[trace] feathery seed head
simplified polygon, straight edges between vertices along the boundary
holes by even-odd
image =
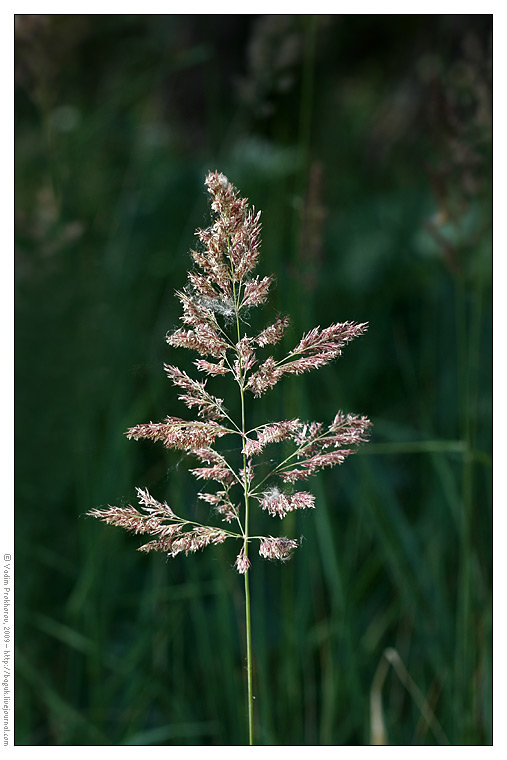
[[[249,497],[256,499],[263,510],[281,519],[291,511],[315,508],[315,497],[307,491],[284,492],[277,487],[269,487],[269,480],[291,484],[307,479],[325,467],[342,463],[366,439],[371,423],[366,417],[338,412],[328,427],[319,422],[303,422],[298,418],[267,423],[246,431],[244,390],[249,390],[256,399],[272,388],[286,375],[297,375],[324,366],[337,358],[348,343],[366,331],[367,323],[343,322],[308,330],[288,354],[280,359],[270,355],[259,363],[255,351],[280,343],[289,325],[289,316],[279,316],[256,335],[250,336],[240,329],[245,323],[241,313],[266,302],[274,277],[253,274],[259,259],[261,224],[259,214],[221,172],[208,172],[205,182],[211,201],[212,218],[210,226],[195,232],[200,244],[191,254],[195,267],[188,274],[188,282],[176,295],[182,305],[181,326],[166,336],[167,343],[174,348],[189,348],[201,356],[193,362],[198,371],[210,377],[231,376],[240,388],[242,413],[241,425],[232,419],[221,398],[211,394],[207,388],[208,379],[195,380],[174,364],[164,363],[166,374],[178,390],[180,400],[201,419],[191,421],[169,416],[161,423],[150,422],[132,427],[126,432],[127,438],[159,440],[167,449],[176,449],[195,456],[200,465],[189,470],[198,480],[219,485],[215,492],[200,492],[197,497],[208,504],[222,521],[238,525],[239,533],[201,524],[177,516],[166,503],[157,501],[147,490],[136,489],[141,511],[130,505],[90,511],[90,515],[138,534],[151,535],[152,539],[138,548],[142,552],[163,551],[172,557],[194,552],[232,537],[243,540],[235,565],[238,572],[245,575],[250,567],[247,546],[251,539],[244,527],[239,500],[230,493],[237,487],[242,490],[245,507]],[[256,482],[257,465],[254,461],[267,445],[282,442],[293,449],[266,476]],[[286,561],[299,543],[291,538],[258,537],[260,557]],[[244,465],[234,468],[227,452],[221,454],[213,448],[217,440],[227,435],[236,436]]]

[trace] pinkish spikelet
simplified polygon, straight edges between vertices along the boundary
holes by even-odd
[[[209,447],[208,448],[196,449],[190,452],[195,456],[203,463],[210,466],[202,468],[194,468],[189,471],[198,479],[211,480],[215,480],[223,485],[224,487],[229,486],[235,482],[241,483],[237,474],[230,466],[224,456],[213,449]]]
[[[218,494],[214,494],[199,492],[198,494],[198,498],[208,503],[216,506],[222,502],[221,498]]]
[[[205,389],[206,381],[197,381],[192,379],[184,372],[177,367],[168,364],[164,364],[164,368],[168,376],[176,386],[188,391],[188,393],[177,397],[184,402],[188,408],[199,407],[198,416],[208,417],[214,419],[223,419],[225,416],[222,406],[223,400],[209,394]]]
[[[216,318],[213,312],[205,306],[205,300],[193,298],[184,292],[176,291],[176,295],[182,304],[183,310],[183,314],[180,318],[184,323],[193,326],[197,326],[204,322],[210,323],[212,326],[216,325]]]
[[[203,356],[211,355],[217,358],[221,358],[225,356],[229,346],[209,324],[202,323],[197,325],[194,330],[186,330],[179,328],[172,333],[166,336],[166,342],[173,347],[183,347],[196,351]]]
[[[297,492],[291,495],[287,495],[281,492],[276,488],[272,488],[265,492],[262,497],[258,499],[262,509],[267,511],[273,516],[277,516],[281,519],[288,513],[298,509],[315,508],[315,498],[311,493],[305,492]]]
[[[204,253],[191,249],[190,253],[195,262],[206,274],[211,287],[215,293],[214,284],[222,291],[222,295],[230,296],[230,288],[227,269],[221,258],[219,251],[215,250],[211,240],[208,240],[209,247]],[[198,234],[201,241],[206,243],[207,235],[199,229],[196,234]]]
[[[277,538],[271,537],[266,537],[261,540],[259,551],[259,555],[264,558],[269,559],[277,559],[283,561],[289,560],[293,550],[298,547],[298,541],[284,537]]]
[[[318,326],[302,337],[299,343],[287,357],[277,362],[270,356],[250,378],[245,387],[250,389],[257,398],[278,382],[284,374],[293,374],[298,375],[313,369],[317,369],[327,364],[341,354],[341,348],[352,339],[364,333],[368,327],[367,323],[360,324],[348,322],[332,325],[322,330]]]
[[[264,302],[267,298],[270,286],[273,279],[271,276],[267,276],[260,279],[258,276],[253,279],[245,283],[244,293],[240,308],[248,306],[257,306]]]
[[[224,359],[222,359],[217,363],[212,363],[202,359],[198,359],[193,362],[196,367],[202,372],[206,372],[208,374],[212,376],[222,375],[226,374],[230,372],[229,368],[224,366]]]
[[[166,553],[170,552],[172,544],[174,541],[177,535],[179,535],[181,530],[179,525],[171,526],[174,530],[170,535],[166,535],[162,537],[148,542],[140,546],[137,550],[142,552],[161,551]]]
[[[263,447],[259,441],[245,437],[243,446],[242,451],[246,456],[252,456],[260,453]]]
[[[237,557],[235,562],[235,566],[239,574],[244,574],[250,569],[251,563],[245,552],[245,546],[243,545],[240,552]]]
[[[372,423],[369,419],[363,416],[348,414],[346,415],[342,412],[338,412],[333,421],[329,427],[329,431],[327,436],[328,440],[336,446],[352,445],[356,445],[367,441],[367,435]]]
[[[196,234],[206,249],[203,253],[191,249],[191,254],[195,261],[206,273],[211,283],[216,284],[224,296],[229,297],[231,293],[230,272],[228,265],[224,257],[223,251],[227,241],[227,237],[220,234],[214,233],[212,228],[207,230],[197,230]]]
[[[293,483],[298,481],[307,479],[321,469],[328,466],[334,466],[338,464],[342,464],[349,455],[355,453],[355,449],[345,449],[343,450],[334,450],[329,452],[317,454],[304,461],[300,462],[296,469],[282,471],[278,474],[284,483]]]
[[[244,387],[252,391],[255,397],[260,397],[266,391],[271,388],[280,380],[283,375],[283,370],[278,367],[273,357],[269,357],[249,379]]]
[[[191,451],[197,448],[205,448],[214,442],[217,438],[230,433],[228,429],[213,421],[202,422],[196,421],[186,421],[173,417],[169,417],[162,423],[150,423],[138,425],[129,429],[126,433],[128,439],[149,439],[162,442],[166,448]]]
[[[252,340],[246,336],[237,343],[235,347],[238,357],[238,359],[235,363],[235,373],[238,380],[242,377],[244,378],[246,374],[256,362],[256,358],[255,353],[252,347]]]
[[[235,276],[237,280],[241,280],[256,267],[259,255],[261,222],[260,221],[261,211],[256,214],[253,208],[248,214],[241,230],[234,240],[233,245],[236,260],[235,267]]]
[[[248,200],[239,197],[239,193],[223,174],[216,172],[208,173],[205,183],[211,196],[211,208],[217,215],[213,224],[208,230],[199,230],[199,237],[207,248],[206,255],[194,255],[194,259],[223,289],[230,288],[230,281],[240,282],[256,266],[259,254],[260,238],[260,213],[248,209]]]
[[[353,339],[363,334],[368,329],[368,323],[363,323],[346,322],[333,324],[321,330],[320,327],[313,328],[310,332],[303,336],[301,340],[292,353],[299,354],[310,351],[315,352],[326,351],[335,352]]]
[[[227,467],[227,462],[224,456],[210,447],[195,449],[191,452],[195,456],[202,462],[208,464],[213,464],[221,466]]]
[[[221,517],[223,521],[229,523],[238,518],[238,508],[229,503],[223,503],[216,506],[215,510]]]
[[[221,296],[215,289],[206,277],[195,272],[189,272],[188,276],[191,288],[198,297],[215,300],[221,298]]]
[[[214,506],[215,511],[220,515],[225,522],[230,522],[238,516],[238,508],[231,502],[227,491],[220,491],[215,494],[203,493],[198,493],[198,497],[202,500]]]
[[[212,467],[205,467],[193,468],[189,470],[197,479],[212,480],[222,483],[232,483],[234,480],[234,476],[229,469],[215,465]]]
[[[300,480],[306,480],[314,473],[307,469],[297,468],[299,469],[295,469],[286,471],[279,473],[279,476],[284,483],[294,483]]]
[[[263,347],[270,344],[275,344],[279,342],[285,333],[290,322],[289,316],[284,316],[282,317],[278,317],[275,322],[267,327],[255,338],[255,342],[260,346]]]
[[[301,358],[293,360],[283,364],[283,371],[288,374],[297,374],[321,367],[328,363],[341,354],[341,348],[353,339],[363,334],[369,328],[367,323],[344,322],[331,325],[321,330],[318,326],[303,336],[298,344],[285,359],[302,354]]]
[[[355,450],[351,449],[346,449],[342,450],[337,449],[325,453],[315,454],[306,461],[302,463],[303,467],[307,468],[312,472],[327,466],[333,466],[338,464],[342,464],[346,457],[351,454],[355,453]]]
[[[357,445],[367,440],[368,431],[372,423],[365,417],[338,412],[328,429],[323,433],[323,424],[314,422],[302,425],[295,435],[295,440],[300,448],[299,459],[304,454],[307,458],[312,454],[331,447],[337,448],[352,445]]]
[[[266,425],[260,428],[257,433],[257,437],[260,444],[263,447],[269,443],[278,442],[292,438],[296,435],[301,426],[299,419],[295,419],[282,421]]]
[[[300,509],[311,509],[315,508],[315,496],[308,492],[296,492],[290,496],[290,501],[291,509],[295,510]]]
[[[233,483],[238,477],[230,467],[225,457],[220,454],[213,449],[209,448],[197,449],[193,450],[192,454],[198,458],[201,462],[210,466],[191,469],[189,470],[197,479],[214,480],[224,485]]]
[[[323,367],[341,354],[341,350],[337,350],[336,352],[323,352],[310,356],[304,356],[285,364],[281,367],[283,374],[290,374],[299,375],[306,372]]]
[[[139,512],[133,507],[129,505],[122,507],[109,506],[109,508],[101,510],[97,509],[93,509],[86,513],[89,515],[95,517],[108,524],[123,528],[137,534],[156,533],[161,526],[161,521],[159,517],[148,514],[144,515]]]
[[[159,539],[170,536],[181,529],[181,522],[166,503],[162,503],[156,500],[148,491],[137,488],[137,494],[140,504],[147,514],[143,514],[130,505],[121,507],[111,506],[107,509],[99,510],[95,509],[91,510],[86,514],[97,518],[108,524],[121,527],[136,534],[148,534],[157,535]]]
[[[228,538],[228,534],[218,528],[214,528],[206,526],[196,526],[190,531],[184,533],[172,542],[169,553],[173,558],[183,551],[187,557],[189,553],[195,552],[204,548],[210,544],[217,544],[222,543]]]
[[[159,513],[169,517],[174,517],[174,511],[164,502],[162,503],[157,500],[149,493],[147,489],[136,488],[139,504],[147,511]]]

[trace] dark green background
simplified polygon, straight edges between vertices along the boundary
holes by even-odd
[[[433,743],[446,740],[421,714],[422,699],[451,744],[491,744],[491,16],[461,16],[25,15],[16,17],[16,267],[15,301],[16,375],[16,742],[20,744],[243,744],[246,740],[242,580],[232,568],[236,549],[227,544],[187,558],[138,554],[139,539],[83,516],[90,508],[132,502],[135,486],[147,487],[182,514],[208,516],[183,456],[149,443],[128,442],[123,433],[130,425],[187,413],[161,368],[165,360],[188,370],[193,355],[167,347],[164,333],[178,325],[180,310],[172,291],[184,285],[195,228],[209,223],[204,174],[217,167],[263,212],[262,275],[275,273],[278,284],[261,318],[268,323],[280,310],[293,316],[285,347],[292,347],[304,330],[343,320],[369,321],[369,333],[352,343],[336,363],[300,378],[288,378],[246,411],[253,424],[290,417],[330,421],[338,409],[368,415],[374,423],[372,440],[360,453],[309,483],[317,498],[317,510],[268,525],[272,532],[305,537],[292,562],[284,565],[253,559],[252,592],[257,741],[269,745],[370,743],[370,691],[386,646],[396,649],[406,669],[388,670],[382,691],[387,739],[392,744]],[[235,390],[219,377],[209,387],[225,398]]]

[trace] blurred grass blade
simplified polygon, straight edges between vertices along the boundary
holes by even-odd
[[[382,658],[377,668],[370,691],[370,711],[371,745],[387,745],[387,734],[384,717],[382,698],[382,689],[388,670],[388,665],[392,666],[400,681],[412,698],[420,711],[422,717],[426,722],[440,745],[450,745],[449,741],[427,700],[408,672],[397,651],[393,648],[387,648],[383,653]]]

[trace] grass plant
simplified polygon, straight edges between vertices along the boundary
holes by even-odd
[[[205,179],[215,217],[210,228],[196,231],[202,248],[190,251],[196,267],[188,273],[188,285],[177,294],[183,308],[183,326],[167,336],[168,345],[191,349],[204,358],[193,361],[198,370],[210,377],[231,376],[239,388],[240,418],[236,422],[223,401],[206,390],[207,381],[196,381],[175,365],[163,365],[169,378],[180,391],[179,399],[191,410],[195,408],[200,419],[187,421],[177,417],[168,417],[161,423],[141,424],[127,430],[127,438],[158,440],[168,449],[177,449],[196,458],[200,466],[189,470],[198,480],[214,483],[219,490],[198,492],[198,497],[211,506],[222,522],[232,524],[234,531],[178,516],[166,502],[161,503],[146,490],[137,489],[141,511],[131,505],[90,510],[89,514],[109,524],[154,538],[138,547],[142,552],[161,551],[173,558],[236,538],[242,544],[234,566],[244,577],[248,736],[250,746],[254,744],[253,668],[249,548],[258,541],[260,557],[286,562],[299,544],[294,538],[253,535],[251,508],[255,502],[273,518],[283,518],[297,510],[314,509],[315,497],[308,491],[294,491],[294,484],[308,479],[322,469],[340,464],[364,441],[371,423],[366,417],[338,412],[329,426],[296,418],[247,426],[246,391],[258,399],[287,375],[299,375],[322,367],[341,355],[343,347],[366,330],[367,324],[348,322],[310,329],[286,356],[277,360],[272,355],[262,359],[256,352],[281,341],[289,325],[288,316],[280,316],[256,335],[246,333],[252,308],[265,304],[273,277],[252,276],[258,262],[260,250],[260,218],[223,174],[211,171]],[[290,451],[285,450],[276,463],[263,452],[268,445],[290,443]],[[216,441],[233,436],[240,446],[219,450]],[[242,504],[237,502],[236,486],[242,491]],[[241,467],[233,459],[239,452]]]

